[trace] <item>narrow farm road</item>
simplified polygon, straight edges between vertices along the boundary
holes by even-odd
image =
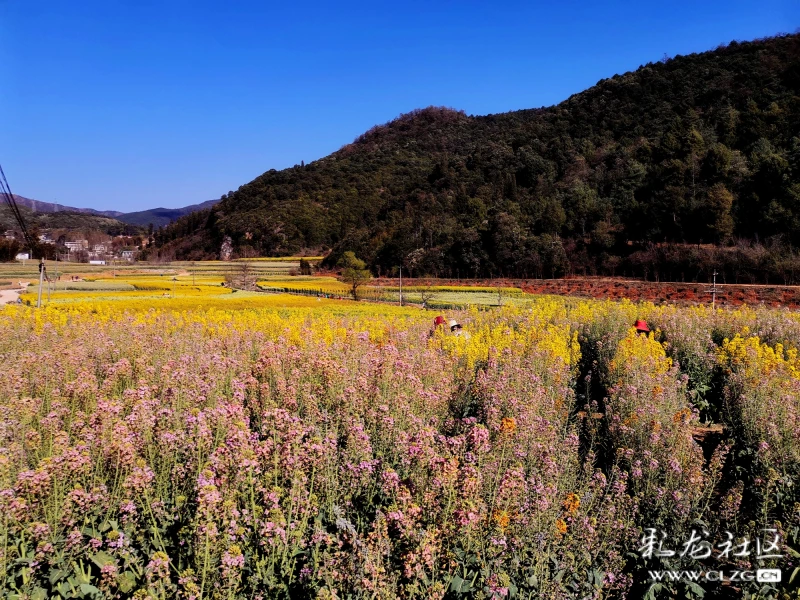
[[[24,287],[20,289],[16,289],[0,290],[0,305],[17,302],[19,295],[24,291]]]

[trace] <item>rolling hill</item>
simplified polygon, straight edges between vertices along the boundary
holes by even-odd
[[[19,204],[20,211],[29,229],[34,233],[41,230],[58,230],[79,231],[85,234],[92,232],[100,232],[110,235],[134,235],[142,231],[139,227],[124,223],[112,217],[84,212],[59,211],[49,212],[36,212],[24,205]],[[11,211],[5,204],[0,203],[0,232],[7,230],[18,230],[17,223]]]
[[[33,212],[40,213],[71,212],[69,213],[84,213],[114,218],[124,214],[118,211],[103,211],[87,208],[77,208],[54,203],[39,201],[14,194],[14,199],[19,206],[23,206],[29,209]]]
[[[403,263],[412,273],[446,276],[553,276],[568,273],[613,274],[617,271],[674,278],[703,278],[719,267],[724,277],[769,270],[768,277],[800,270],[800,261],[793,249],[800,240],[800,38],[794,34],[747,42],[732,42],[709,52],[669,58],[605,80],[553,107],[473,117],[445,107],[416,110],[369,131],[324,159],[280,171],[271,170],[226,196],[211,209],[184,216],[157,236],[156,245],[162,255],[193,259],[217,256],[223,239],[230,237],[236,251],[266,255],[292,254],[304,249],[331,250],[329,264],[348,249],[367,260],[376,274]]]
[[[209,208],[215,205],[220,200],[210,200],[205,202],[176,209],[158,208],[135,212],[119,214],[116,218],[126,223],[146,227],[151,223],[157,228],[167,225],[181,217],[193,212]]]
[[[202,203],[174,209],[158,208],[127,213],[111,210],[103,211],[87,208],[79,208],[35,200],[14,194],[15,199],[18,205],[29,209],[33,213],[45,214],[60,213],[85,214],[103,217],[109,217],[128,224],[146,228],[151,222],[155,228],[166,226],[179,218],[192,212],[209,208],[216,204],[220,200],[209,200]],[[87,224],[92,222],[87,220]]]

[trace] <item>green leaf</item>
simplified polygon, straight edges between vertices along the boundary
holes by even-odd
[[[80,588],[81,593],[86,594],[91,594],[100,593],[100,590],[94,586],[90,584],[82,584],[81,583]]]
[[[125,571],[122,575],[118,577],[117,582],[118,587],[121,592],[126,593],[132,590],[136,584],[136,578],[134,574],[129,571]]]
[[[645,596],[645,600],[655,600],[658,592],[662,591],[663,585],[659,583],[655,583],[650,586]]]
[[[472,588],[472,583],[459,577],[460,576],[454,575],[450,582],[450,590],[456,593],[465,593],[469,592]]]
[[[69,580],[73,585],[77,586],[81,584],[89,584],[92,578],[91,573],[91,569],[87,564],[85,572],[83,568],[83,563],[77,564],[73,562],[73,567],[74,577],[70,577]]]
[[[48,579],[51,585],[55,585],[56,582],[68,576],[71,572],[61,569],[54,569],[49,573]]]
[[[91,559],[93,563],[102,569],[106,565],[114,562],[115,561],[114,557],[104,551],[100,551],[93,555]]]
[[[792,574],[789,579],[789,583],[792,584],[800,571],[800,567],[797,567],[793,570]]]
[[[705,594],[705,590],[701,586],[694,582],[689,581],[685,583],[689,589],[695,594],[699,597],[703,597]]]
[[[31,600],[45,600],[48,598],[48,594],[46,590],[40,587],[37,587],[30,596]]]

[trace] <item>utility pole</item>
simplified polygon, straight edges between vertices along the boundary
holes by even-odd
[[[29,249],[31,258],[33,258],[34,252],[38,245],[31,236],[28,230],[23,217],[15,200],[14,194],[12,193],[2,168],[0,166],[0,195],[11,211],[23,235],[25,242]],[[42,254],[39,266],[40,272],[37,308],[41,307],[41,289],[43,281],[45,267],[44,266],[44,258]]]
[[[716,280],[717,272],[716,269],[713,273],[713,277],[712,298],[712,310],[715,309],[716,289]]]
[[[39,284],[38,289],[37,308],[41,307],[42,292],[42,288],[44,276],[44,269],[45,271],[44,262],[44,258],[42,257],[39,264]]]
[[[399,303],[401,307],[402,305],[403,300],[402,295],[402,266],[400,266],[399,269]]]

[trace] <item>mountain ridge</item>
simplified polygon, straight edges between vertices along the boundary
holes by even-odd
[[[14,194],[14,198],[18,205],[24,206],[30,209],[34,212],[45,213],[61,212],[84,213],[110,217],[116,217],[125,213],[118,211],[104,211],[88,208],[80,208],[37,200],[21,196]]]
[[[210,208],[220,200],[210,200],[197,204],[171,209],[161,207],[139,211],[125,212],[110,210],[100,210],[88,208],[78,208],[60,204],[40,201],[14,194],[15,201],[35,213],[53,213],[57,212],[82,213],[113,218],[127,224],[145,227],[152,223],[155,228],[165,226],[183,216],[195,211]]]
[[[140,211],[121,214],[118,218],[124,222],[134,225],[147,226],[151,223],[156,227],[165,226],[181,217],[193,212],[212,207],[220,201],[218,200],[209,200],[204,202],[183,207],[171,209],[161,207]]]
[[[51,230],[55,229],[73,231],[81,231],[85,233],[92,231],[103,232],[109,235],[133,234],[138,228],[122,222],[113,217],[99,214],[61,210],[57,211],[37,212],[33,210],[26,205],[20,204],[19,209],[30,232],[35,234],[43,230]],[[0,203],[0,232],[8,230],[18,231],[17,221],[10,209],[5,203]]]

